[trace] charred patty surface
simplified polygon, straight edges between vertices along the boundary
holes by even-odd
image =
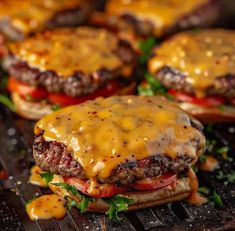
[[[157,154],[145,159],[138,161],[133,161],[124,163],[116,167],[112,172],[111,176],[104,180],[97,179],[103,183],[113,183],[121,185],[126,185],[145,178],[148,177],[154,177],[159,176],[167,172],[172,172],[179,173],[183,172],[189,168],[194,160],[193,158],[188,155],[186,150],[185,153],[179,153],[176,159],[172,159],[168,157],[163,154]],[[86,179],[86,175],[81,166],[77,161],[73,159],[72,154],[70,153],[65,145],[56,141],[45,141],[43,137],[43,131],[35,137],[33,148],[33,154],[37,165],[43,170],[47,171],[64,176],[69,176],[78,177]],[[191,141],[192,146],[195,147],[198,152],[204,148],[200,146],[201,142],[197,138]],[[192,126],[200,130],[202,129],[201,125],[195,120],[191,121]]]
[[[84,28],[59,29],[42,33],[25,41],[10,45],[9,55],[5,58],[4,65],[12,77],[32,86],[38,86],[46,88],[50,92],[61,92],[73,97],[88,94],[93,92],[106,84],[111,80],[121,76],[122,74],[122,68],[128,67],[132,70],[136,63],[137,55],[128,42],[119,39],[107,31],[102,29]],[[30,56],[34,56],[36,60],[31,60]],[[33,49],[35,46],[38,48]],[[58,58],[59,53],[61,56]]]

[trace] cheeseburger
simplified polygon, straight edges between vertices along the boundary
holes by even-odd
[[[143,37],[149,36],[162,37],[180,30],[182,30],[194,27],[207,27],[213,24],[217,20],[219,13],[219,1],[215,0],[192,0],[188,1],[176,0],[137,0],[108,0],[106,6],[106,11],[105,24],[112,27],[116,27],[122,31],[130,30],[131,31],[138,36]],[[95,14],[91,17],[93,21],[99,23],[100,19],[100,14]]]
[[[79,24],[83,22],[92,8],[93,3],[89,0],[90,1],[74,0],[43,0],[21,0],[23,1],[15,0],[0,0],[0,33],[4,34],[8,38],[11,40],[21,40],[25,38],[25,37],[38,31],[45,30],[43,29],[65,26],[74,26]]]
[[[24,117],[30,119],[39,119],[44,115],[50,113],[54,108],[66,106],[83,102],[89,99],[93,99],[99,96],[106,97],[115,94],[122,94],[131,93],[135,87],[135,84],[130,77],[135,66],[137,55],[128,42],[120,39],[116,36],[104,29],[97,29],[89,27],[81,27],[77,28],[62,28],[38,33],[31,37],[29,37],[23,41],[9,44],[8,54],[5,56],[4,65],[8,71],[10,76],[8,84],[8,88],[12,95],[12,99],[15,104],[17,112]]]
[[[47,171],[53,175],[49,184],[51,190],[67,200],[76,204],[78,208],[85,207],[88,211],[108,212],[111,217],[113,209],[122,210],[133,210],[181,200],[188,198],[191,202],[198,203],[196,195],[197,187],[197,180],[191,168],[196,162],[199,155],[204,151],[205,139],[202,133],[202,127],[200,123],[186,114],[173,103],[157,97],[125,96],[114,96],[107,98],[98,98],[93,101],[88,101],[79,105],[72,106],[62,109],[44,117],[35,126],[35,138],[33,146],[33,153],[36,163],[43,171]]]
[[[212,29],[210,30],[205,30],[179,33],[163,43],[154,49],[151,57],[148,62],[148,68],[153,77],[148,79],[150,84],[154,88],[155,94],[165,92],[179,102],[180,107],[199,119],[205,122],[212,122],[235,121],[235,42],[235,31],[219,29]],[[160,85],[162,86],[161,91],[159,92]]]

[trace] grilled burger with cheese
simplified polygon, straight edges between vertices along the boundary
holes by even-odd
[[[119,206],[119,198],[124,198],[125,204],[129,202],[129,206],[122,209],[133,210],[175,201],[181,200],[189,197],[191,201],[196,202],[197,180],[191,169],[197,160],[199,155],[204,152],[205,140],[202,131],[202,125],[196,120],[190,117],[173,103],[157,97],[125,96],[114,96],[107,98],[98,98],[93,101],[88,101],[82,104],[68,107],[55,112],[42,118],[35,126],[35,138],[33,146],[33,154],[37,165],[43,170],[54,174],[49,186],[52,191],[76,203],[78,208],[82,200],[84,206],[84,198],[89,198],[87,205],[88,211],[106,212],[115,203]]]
[[[143,37],[149,36],[162,37],[173,33],[177,31],[195,27],[207,27],[213,24],[217,20],[219,13],[219,1],[215,0],[192,0],[188,1],[176,0],[137,0],[108,0],[106,7],[106,13],[107,15],[104,20],[106,25],[117,28],[122,31],[131,31],[138,36]],[[94,14],[91,21],[99,23],[101,20],[100,14]]]
[[[153,77],[148,81],[152,86],[156,94],[161,94],[163,89],[159,92],[160,85],[165,88],[165,92],[179,102],[180,107],[199,119],[204,122],[214,122],[235,121],[235,42],[235,31],[219,29],[212,29],[210,30],[203,30],[191,32],[184,32],[177,34],[154,49],[151,57],[148,62],[148,68]]]
[[[39,33],[20,42],[9,44],[9,49],[4,61],[4,66],[8,70],[10,77],[8,84],[9,91],[10,91],[18,113],[24,117],[30,119],[39,119],[44,115],[50,113],[55,106],[66,106],[83,102],[89,99],[93,99],[99,96],[106,97],[115,94],[122,94],[131,93],[135,87],[135,84],[130,77],[135,66],[137,55],[129,43],[121,39],[104,29],[97,29],[89,27],[81,27],[77,28],[64,28],[56,29]]]
[[[59,27],[64,26],[74,26],[80,24],[84,22],[89,13],[92,9],[95,3],[90,1],[72,0],[43,0],[45,1],[37,0],[21,0],[23,1],[15,0],[0,0],[0,32],[4,34],[8,38],[12,40],[21,40],[29,35],[42,30],[49,28]]]

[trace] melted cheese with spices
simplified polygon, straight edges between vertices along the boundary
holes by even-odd
[[[9,20],[11,25],[20,31],[24,34],[28,34],[39,30],[43,28],[47,22],[51,19],[58,13],[63,11],[72,9],[77,8],[81,5],[81,0],[23,0],[0,0],[0,20]]]
[[[204,136],[196,129],[192,127],[188,115],[177,107],[174,103],[154,97],[144,97],[132,96],[120,97],[116,96],[105,99],[101,98],[78,105],[65,108],[44,117],[35,125],[35,134],[38,134],[42,129],[44,132],[43,136],[46,141],[57,141],[65,144],[75,160],[78,161],[83,168],[88,178],[96,177],[103,179],[109,177],[112,171],[119,165],[124,163],[143,159],[155,154],[164,154],[174,159],[178,154],[190,155],[196,161],[198,152],[192,143],[194,139],[199,139],[199,145],[203,147],[205,142]]]
[[[196,32],[184,32],[177,35],[165,42],[158,48],[155,49],[154,56],[150,59],[148,64],[150,73],[156,74],[163,66],[168,66],[179,71],[186,76],[187,81],[192,84],[198,97],[203,97],[206,89],[214,84],[215,79],[226,75],[235,73],[235,32],[227,30],[217,29],[212,30],[204,30]]]
[[[42,71],[53,71],[62,77],[66,78],[80,71],[84,72],[86,74],[91,74],[100,69],[104,68],[111,70],[119,68],[122,64],[121,60],[115,52],[118,45],[118,38],[104,29],[97,29],[86,27],[80,27],[78,28],[62,28],[40,33],[21,42],[11,44],[10,49],[12,53],[22,60],[27,62],[32,67],[38,68]]]
[[[31,169],[30,173],[31,173],[30,177],[29,178],[29,182],[32,184],[37,185],[41,187],[47,187],[47,183],[45,179],[40,176],[41,172],[42,174],[43,172],[38,166],[34,165]]]
[[[38,198],[34,199],[26,205],[26,211],[29,216],[31,220],[46,219],[51,219],[53,218],[58,219],[62,219],[66,214],[65,201],[55,194],[51,194],[49,195],[45,195]]]
[[[129,14],[134,17],[141,21],[150,21],[154,26],[154,32],[156,36],[160,36],[165,29],[172,26],[180,19],[184,16],[189,14],[199,7],[209,2],[208,0],[184,0],[186,1],[178,0],[120,0],[109,0],[106,7],[106,12],[111,15],[115,15],[120,16],[127,14]]]

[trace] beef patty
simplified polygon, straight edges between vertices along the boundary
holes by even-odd
[[[219,12],[220,6],[219,1],[215,0],[210,0],[204,4],[185,15],[176,20],[171,26],[164,29],[162,33],[159,37],[166,36],[174,33],[178,31],[184,30],[196,27],[208,27],[214,24],[219,16]],[[141,20],[137,18],[134,14],[123,12],[119,17],[120,20],[114,20],[114,16],[112,14],[108,19],[108,23],[111,27],[115,26],[120,27],[126,29],[126,27],[134,30],[137,35],[143,36],[147,36],[154,35],[154,30],[158,27],[152,23],[151,20]],[[114,25],[115,22],[119,25]]]
[[[81,64],[77,62],[77,66],[73,65],[73,73],[65,77],[54,70],[43,70],[31,64],[18,56],[20,55],[15,51],[13,52],[10,48],[9,54],[5,57],[4,66],[8,71],[11,76],[31,86],[45,87],[49,92],[60,92],[73,97],[82,95],[86,95],[93,92],[99,88],[107,84],[112,79],[122,76],[122,68],[127,67],[131,70],[135,66],[137,58],[137,54],[128,42],[117,38],[115,38],[117,41],[116,47],[109,53],[105,51],[101,51],[106,60],[108,56],[112,55],[119,60],[121,66],[114,68],[107,66],[100,66],[97,70],[87,73],[80,69]],[[96,29],[86,28],[84,33],[82,31],[80,36],[88,36],[89,38],[94,40],[91,45],[95,44],[98,37],[94,37]],[[42,41],[48,37],[53,36],[52,33],[63,33],[59,32],[49,31],[36,36],[37,39]],[[72,33],[76,33],[76,30],[81,31],[84,29],[64,29],[68,36],[68,42],[70,35],[68,30]],[[70,61],[71,63],[76,61],[79,54],[75,48],[74,53],[74,60],[70,56]],[[103,30],[97,30],[97,34],[105,33],[112,38],[115,36]],[[94,48],[90,58],[91,60],[99,51]],[[41,49],[37,50],[37,55],[43,54],[44,50],[43,46]],[[71,48],[64,45],[64,52],[70,52]],[[26,42],[18,43],[18,47],[23,47]],[[66,57],[53,57],[56,59],[66,59]],[[88,60],[86,64],[92,65],[92,61]],[[52,59],[45,61],[52,64]],[[33,41],[32,44],[36,45],[38,43]],[[50,56],[50,49],[47,55]],[[103,45],[109,46],[110,45],[104,44]],[[46,45],[47,41],[45,41]],[[84,67],[84,60],[83,65]]]
[[[187,76],[183,73],[179,71],[168,66],[164,66],[164,67],[160,69],[157,73],[154,74],[154,78],[162,83],[166,88],[184,92],[190,94],[195,94],[195,90],[191,82],[187,80]],[[206,95],[209,96],[221,96],[226,98],[231,99],[235,97],[235,73],[230,73],[232,74],[228,74],[221,77],[221,76],[216,77],[215,80],[212,85],[205,90]]]
[[[111,176],[104,180],[97,179],[102,183],[113,183],[121,185],[126,185],[145,178],[148,177],[154,177],[159,176],[167,172],[181,173],[187,170],[192,164],[195,159],[194,159],[188,155],[186,150],[185,153],[179,153],[175,160],[163,154],[158,154],[154,155],[142,160],[138,161],[133,161],[124,163],[116,167],[112,172]],[[72,155],[64,144],[56,141],[45,141],[43,137],[43,130],[35,138],[33,146],[33,154],[37,164],[42,170],[47,171],[64,176],[69,176],[78,177],[86,179],[86,175],[81,166],[77,161],[73,159]],[[199,139],[192,139],[191,142],[192,146],[196,148],[197,152],[201,151],[203,147],[200,147],[200,143],[201,143]],[[202,128],[200,124],[194,120],[191,121],[192,126],[200,130],[200,132]]]

